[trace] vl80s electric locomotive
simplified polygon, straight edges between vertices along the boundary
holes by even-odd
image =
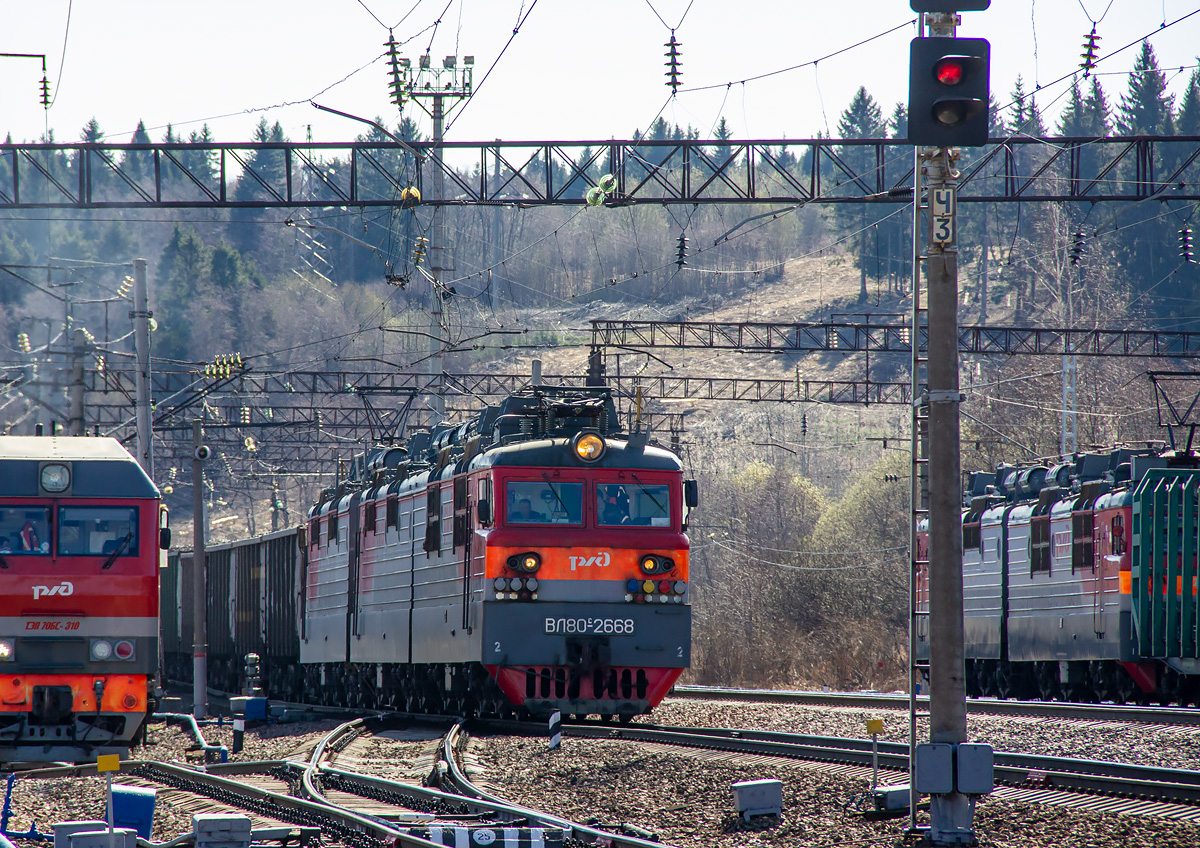
[[[0,761],[93,761],[97,754],[123,752],[135,741],[154,705],[155,681],[158,669],[159,555],[170,543],[158,490],[131,455],[112,438],[0,436]]]
[[[519,711],[632,717],[656,707],[691,661],[687,513],[697,502],[695,481],[684,481],[679,457],[649,443],[645,433],[622,434],[610,389],[536,386],[520,391],[464,423],[415,433],[405,446],[376,447],[356,457],[349,478],[324,491],[302,527],[208,550],[209,684],[237,689],[245,653],[258,654],[269,696],[334,704],[504,715]],[[164,579],[164,640],[168,668],[186,677],[190,622],[186,594],[190,565],[186,554],[174,556]]]
[[[1054,465],[1010,466],[970,474],[962,520],[966,680],[968,695],[1089,701],[1196,703],[1200,698],[1200,572],[1200,458],[1188,451],[1119,448],[1102,452],[1074,454]],[[916,576],[917,609],[928,610],[928,572],[923,567]],[[917,618],[918,657],[928,657],[927,619]],[[917,560],[928,561],[928,533],[918,532]]]
[[[632,717],[657,705],[690,662],[687,510],[696,504],[695,483],[683,481],[681,463],[674,454],[648,444],[645,434],[615,435],[619,419],[608,389],[574,390],[538,387],[517,393],[465,423],[415,435],[406,448],[381,449],[359,457],[351,480],[326,493],[309,515],[299,654],[306,692],[325,691],[329,700],[400,705],[409,710],[444,709],[503,713],[511,709]]]

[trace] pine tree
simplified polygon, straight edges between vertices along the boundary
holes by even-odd
[[[731,146],[725,143],[732,138],[733,134],[728,125],[724,116],[721,116],[714,131],[714,137],[720,144],[714,146],[713,153],[713,159],[718,166],[723,164],[730,158],[732,151]]]
[[[1068,101],[1061,113],[1058,128],[1059,135],[1069,137],[1087,135],[1088,114],[1085,100],[1077,80],[1073,80],[1070,88]]]
[[[891,116],[888,121],[887,129],[892,138],[901,139],[907,138],[908,123],[907,106],[902,102],[897,102],[894,107]]]
[[[1086,106],[1089,117],[1088,131],[1091,135],[1099,137],[1108,136],[1112,130],[1111,117],[1112,111],[1099,79],[1093,75],[1091,79],[1091,89],[1086,101]]]
[[[133,180],[139,181],[153,174],[153,151],[127,151],[121,166],[123,172]],[[140,120],[130,140],[131,144],[151,144],[152,141],[146,130],[144,121]]]
[[[239,177],[233,194],[235,201],[268,200],[272,197],[263,184],[281,192],[284,184],[286,167],[284,151],[280,149],[255,149],[247,156],[245,172]],[[253,223],[262,219],[262,211],[246,208],[234,208],[230,214],[229,237],[234,247],[243,253],[255,254],[261,246],[260,227]],[[252,141],[259,144],[274,143],[287,141],[279,122],[270,127],[265,118],[257,124]]]
[[[1117,125],[1121,135],[1173,135],[1173,97],[1167,90],[1166,75],[1159,68],[1156,56],[1148,41],[1144,41],[1138,58],[1130,74],[1129,87],[1118,108]]]
[[[844,139],[873,139],[886,137],[886,125],[880,108],[872,96],[861,85],[838,122],[838,135]],[[869,247],[881,237],[877,229],[869,226],[874,212],[871,206],[865,204],[855,204],[857,209],[835,216],[842,219],[838,222],[847,229],[858,231],[857,242],[857,262],[860,273],[859,303],[868,300],[867,280],[869,264],[876,271],[875,276],[879,275],[880,261],[869,262],[868,257],[871,253],[878,254],[878,249]],[[876,180],[874,158],[869,147],[847,145],[841,149],[840,156],[868,186],[873,186]],[[862,186],[855,186],[855,190],[861,191]]]
[[[1200,136],[1200,69],[1193,69],[1184,93],[1180,101],[1178,114],[1175,123],[1178,134],[1185,136]]]

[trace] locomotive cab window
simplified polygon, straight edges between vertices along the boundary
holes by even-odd
[[[560,524],[581,525],[583,484],[578,482],[550,482],[546,481],[526,482],[511,481],[506,484],[506,524]]]
[[[50,551],[50,508],[41,506],[32,506],[11,505],[0,507],[0,554],[37,555],[48,555]]]
[[[598,526],[634,526],[671,527],[671,520],[669,486],[665,484],[608,484],[602,483],[597,486]]]
[[[58,513],[57,540],[57,553],[61,556],[102,556],[133,557],[138,555],[138,507],[91,506],[87,507],[60,507]]]

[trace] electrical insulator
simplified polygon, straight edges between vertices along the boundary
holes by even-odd
[[[682,269],[686,264],[687,248],[687,239],[685,235],[681,233],[678,238],[676,264],[678,269]]]
[[[665,74],[667,78],[666,85],[672,89],[674,95],[681,83],[681,66],[680,51],[681,43],[676,40],[674,32],[672,29],[670,39],[665,45],[668,49],[666,55],[668,61],[664,64],[668,69]]]
[[[40,98],[43,105],[44,109],[48,110],[50,106],[51,97],[50,99],[49,81],[45,74],[44,74],[40,82]]]
[[[95,356],[96,368],[97,371],[103,373],[105,370],[106,364],[105,357],[101,355]]]
[[[419,264],[424,260],[428,247],[429,240],[424,237],[419,237],[415,240],[413,252],[413,259],[414,263]]]
[[[1194,261],[1194,256],[1192,240],[1192,231],[1186,224],[1179,230],[1179,248],[1180,256],[1184,261],[1189,263]]]
[[[122,298],[129,298],[134,285],[134,281],[132,277],[126,276],[122,282],[117,295]]]
[[[808,430],[807,417],[806,413],[802,414],[801,428],[801,432],[802,438],[806,438]]]
[[[27,354],[31,352],[31,345],[28,333],[22,332],[17,336],[18,347],[21,352]]]
[[[388,48],[389,73],[390,77],[389,88],[392,101],[398,108],[402,109],[407,99],[405,84],[407,74],[408,60],[400,58],[397,51],[399,45],[395,40],[390,29],[389,32],[389,41],[384,44]]]
[[[1084,231],[1077,231],[1072,234],[1073,241],[1069,251],[1069,261],[1072,266],[1078,265],[1083,253],[1084,243],[1086,237]]]
[[[251,422],[251,411],[249,407],[243,406],[240,411],[241,423],[248,426]]]
[[[1094,23],[1089,34],[1085,36],[1085,40],[1083,46],[1084,51],[1081,55],[1082,61],[1080,67],[1084,72],[1084,78],[1088,77],[1091,71],[1094,70],[1096,64],[1098,47],[1097,42],[1102,38],[1096,34],[1095,24]]]

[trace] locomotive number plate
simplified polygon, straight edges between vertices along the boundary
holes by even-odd
[[[566,617],[564,618],[545,618],[545,633],[551,635],[634,635],[635,629],[634,619],[618,618],[590,617]]]

